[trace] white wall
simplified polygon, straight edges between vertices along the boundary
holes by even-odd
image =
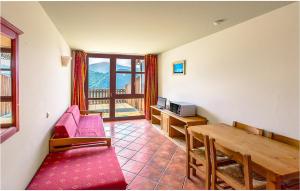
[[[159,55],[159,95],[174,101],[184,101],[193,103],[199,106],[198,113],[208,118],[211,123],[223,122],[231,124],[233,120],[237,120],[264,129],[291,137],[300,139],[299,130],[299,3],[293,3],[286,6],[227,29],[168,51]],[[187,71],[185,76],[172,76],[172,61],[186,59],[187,65]]]
[[[0,15],[22,30],[24,34],[20,36],[19,54],[20,98],[20,131],[8,140],[1,144],[1,189],[24,189],[29,182],[48,152],[48,141],[52,127],[70,103],[70,78],[70,66],[66,67],[61,66],[60,55],[70,55],[70,49],[54,25],[44,11],[38,2],[1,2],[2,6]],[[46,119],[46,112],[50,112],[50,117]]]

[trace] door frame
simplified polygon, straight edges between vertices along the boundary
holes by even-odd
[[[102,120],[107,121],[125,120],[136,119],[144,119],[145,115],[136,116],[122,117],[115,117],[115,100],[118,99],[125,99],[144,98],[144,94],[136,94],[135,92],[135,88],[134,84],[135,80],[135,74],[139,74],[140,73],[136,73],[135,60],[138,59],[144,59],[144,56],[137,55],[133,55],[111,54],[89,53],[87,53],[86,60],[87,65],[85,86],[85,90],[86,104],[88,110],[88,100],[109,100],[109,118],[105,118]],[[88,98],[88,74],[89,64],[88,60],[90,57],[97,58],[109,58],[110,60],[110,93],[108,98]],[[116,94],[116,74],[118,73],[116,70],[116,62],[117,58],[124,59],[131,59],[131,65],[132,71],[130,72],[120,72],[122,73],[126,73],[131,74],[131,94]]]

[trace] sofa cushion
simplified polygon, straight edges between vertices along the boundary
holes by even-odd
[[[71,113],[64,113],[55,126],[55,130],[54,135],[55,133],[55,138],[65,138],[74,137],[75,135],[77,130],[77,126],[73,117]]]
[[[38,171],[31,181],[27,188],[31,190],[54,190],[61,189],[65,190],[78,189],[84,190],[93,189],[126,189],[127,184],[125,181],[122,171],[120,167],[113,147],[86,147],[88,148],[83,148],[48,154]]]
[[[80,111],[78,105],[73,105],[69,107],[66,112],[69,113],[71,113],[73,116],[77,126],[78,126],[80,119]]]
[[[75,137],[105,137],[105,135],[102,118],[100,116],[94,115],[90,115],[86,116],[82,115],[80,119],[77,132],[76,133]]]

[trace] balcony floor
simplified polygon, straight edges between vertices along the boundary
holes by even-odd
[[[116,109],[115,117],[122,117],[137,116],[144,115],[143,111],[140,111],[131,105],[127,103],[116,103],[115,107]],[[106,104],[89,104],[89,110],[95,110],[101,112],[103,112],[103,117],[105,118],[109,117],[109,105],[108,103]]]

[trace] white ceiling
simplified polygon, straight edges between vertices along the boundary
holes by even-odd
[[[200,38],[224,29],[288,4],[290,2],[40,2],[45,10],[71,47],[75,49],[82,49],[88,52],[109,53],[136,54],[159,53],[186,43]],[[227,20],[220,25],[216,26],[212,25],[214,21],[223,18]]]

